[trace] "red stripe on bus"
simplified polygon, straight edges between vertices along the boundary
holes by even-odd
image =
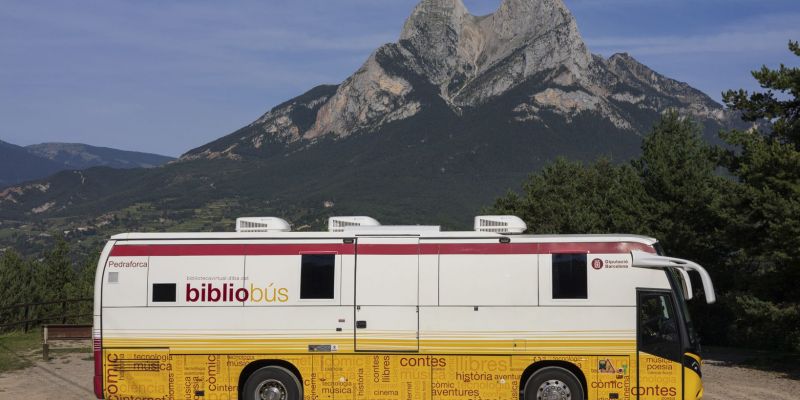
[[[115,245],[112,249],[109,255],[111,257],[125,257],[142,256],[146,256],[150,255],[149,250],[147,245]]]
[[[655,253],[654,247],[648,245],[634,242],[598,242],[588,243],[510,243],[506,244],[480,243],[465,243],[427,244],[421,246],[421,254],[543,254],[564,253],[613,254],[628,253],[633,250]]]
[[[465,243],[381,244],[363,244],[358,246],[358,255],[410,255],[421,254],[425,255],[442,254],[475,254],[479,255],[576,253],[613,254],[628,253],[633,250],[655,253],[654,247],[645,244],[632,242],[596,242],[592,243]],[[193,244],[177,245],[115,245],[110,255],[114,257],[153,256],[207,256],[266,255],[298,255],[306,253],[331,253],[349,255],[355,254],[355,245],[351,244]]]
[[[635,242],[594,242],[592,243],[540,243],[538,251],[541,254],[570,253],[607,254],[612,254],[629,253],[634,250],[651,253],[655,253],[653,246]]]
[[[446,255],[469,254],[479,255],[530,254],[575,253],[600,254],[611,254],[628,253],[633,250],[655,253],[654,247],[648,245],[634,242],[556,243],[465,243],[445,243],[437,244],[433,243],[411,244],[366,244],[358,245],[358,255],[412,255],[416,254],[429,255],[442,254]]]
[[[110,255],[114,257],[147,256],[205,256],[280,255],[297,255],[305,253],[323,253],[354,254],[354,245],[350,244],[246,244],[188,244],[184,245],[115,245]]]
[[[489,255],[493,254],[497,255],[508,254],[537,254],[538,243],[509,243],[505,244],[499,243],[446,243],[438,245],[439,249],[438,254],[484,254]]]
[[[214,245],[148,245],[150,256],[230,256],[243,255],[245,250],[245,245],[241,244],[218,244]]]
[[[246,246],[246,255],[297,255],[307,253],[331,253],[349,255],[354,254],[355,244],[262,244],[254,244]]]

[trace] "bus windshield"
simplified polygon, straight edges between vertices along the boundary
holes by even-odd
[[[675,289],[676,299],[682,312],[683,317],[683,321],[685,325],[689,341],[689,348],[693,349],[700,350],[699,338],[697,334],[691,318],[686,299],[684,295],[686,288],[683,282],[683,278],[675,269],[668,269],[669,273]]]
[[[686,327],[686,330],[689,342],[688,347],[699,352],[700,350],[699,336],[697,334],[691,318],[686,299],[684,294],[686,289],[683,279],[679,272],[671,268],[667,270],[672,285],[676,294],[676,299],[683,315],[683,322]],[[656,253],[660,256],[665,256],[663,248],[660,243],[655,243],[654,246]]]

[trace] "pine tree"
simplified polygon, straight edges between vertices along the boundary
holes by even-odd
[[[724,246],[720,247],[718,231],[723,224],[720,208],[723,193],[727,192],[734,183],[716,173],[716,162],[713,149],[702,139],[702,128],[690,118],[680,115],[675,111],[667,111],[643,140],[641,157],[633,163],[638,172],[647,195],[651,202],[651,232],[660,239],[667,253],[678,257],[691,258],[699,262],[711,264],[717,263],[727,252]]]
[[[800,288],[797,284],[800,279],[800,98],[800,68],[782,65],[776,70],[765,66],[752,74],[765,91],[752,93],[743,90],[729,91],[722,95],[727,106],[741,113],[744,120],[754,123],[753,128],[745,131],[737,130],[726,132],[722,137],[734,148],[724,152],[723,165],[742,183],[734,196],[728,196],[728,208],[733,211],[727,214],[727,236],[737,247],[729,261],[730,267],[738,269],[738,294],[733,305],[736,310],[735,328],[746,334],[740,340],[773,345],[800,350]],[[794,55],[800,57],[800,47],[797,42],[789,42],[789,48]]]
[[[9,250],[0,255],[0,282],[4,282],[0,287],[0,308],[20,304],[28,303],[32,297],[30,289],[30,284],[32,273],[31,262],[23,258],[16,252]],[[24,310],[20,309],[7,309],[5,310],[0,310],[0,321],[17,321],[24,318]]]

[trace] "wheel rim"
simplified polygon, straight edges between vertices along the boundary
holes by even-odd
[[[544,381],[537,390],[537,400],[571,400],[571,391],[566,383],[555,379]]]
[[[287,389],[283,383],[274,379],[267,379],[258,385],[255,391],[255,399],[260,400],[287,400]]]

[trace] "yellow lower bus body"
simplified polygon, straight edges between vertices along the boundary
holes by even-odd
[[[520,396],[521,379],[532,366],[557,364],[574,366],[581,373],[588,400],[638,399],[649,400],[683,399],[694,400],[702,397],[702,384],[698,375],[681,364],[635,351],[625,355],[551,355],[541,356],[526,354],[486,355],[316,352],[300,354],[174,354],[167,349],[116,348],[103,350],[105,399],[237,399],[242,372],[253,363],[275,363],[292,366],[303,384],[304,400],[362,399],[366,400],[431,399],[518,400]]]

